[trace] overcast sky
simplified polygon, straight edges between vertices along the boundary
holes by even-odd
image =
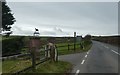
[[[73,34],[73,32],[77,32],[78,35],[84,35],[88,34],[95,35],[113,35],[118,34],[118,3],[116,2],[8,2],[8,4],[14,14],[15,19],[16,17],[16,21],[15,23],[12,27],[13,35],[33,35],[35,28],[38,28],[40,32],[40,35],[45,35],[62,36],[72,36]]]

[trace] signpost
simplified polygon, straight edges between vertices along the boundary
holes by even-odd
[[[40,45],[41,41],[40,43],[40,37],[38,37],[38,33],[39,35],[38,31],[39,30],[35,28],[34,36],[30,38],[29,44],[29,48],[32,58],[32,66],[34,70],[36,67],[35,68],[36,64],[36,59],[40,58],[40,55],[38,58]],[[37,38],[36,35],[36,33],[37,34]],[[36,32],[37,30],[37,33]]]
[[[70,37],[68,37],[68,50],[69,52],[69,47],[70,41]]]
[[[74,52],[76,49],[76,32],[74,32]]]
[[[34,38],[30,38],[29,45],[30,52],[32,57],[32,65],[35,70],[36,59],[39,59],[41,57],[37,55],[39,55],[39,51],[38,53],[40,46],[40,38],[38,37],[32,37]]]

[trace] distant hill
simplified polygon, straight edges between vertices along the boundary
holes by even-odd
[[[113,36],[92,36],[93,41],[94,40],[103,42],[107,43],[118,46],[120,47],[120,35],[115,35]]]

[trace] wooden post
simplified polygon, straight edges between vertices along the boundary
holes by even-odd
[[[81,43],[79,44],[80,46],[81,49]]]
[[[35,66],[36,63],[35,58],[36,58],[35,55],[35,47],[32,47],[31,52],[32,63],[32,67],[34,71],[36,67]]]
[[[48,46],[49,44],[50,52],[50,58],[52,62],[58,61],[58,53],[56,47],[53,43],[49,43]]]
[[[35,53],[33,53],[32,56],[32,65],[34,71],[36,68],[36,64],[35,57]]]
[[[74,52],[76,49],[76,44],[74,42]]]
[[[55,60],[57,63],[58,59],[58,55],[57,46],[55,44]]]
[[[68,52],[69,50],[69,43],[68,45]]]
[[[45,48],[45,58],[48,59],[48,47],[47,46],[49,45],[46,45]]]
[[[54,62],[55,62],[55,50],[54,46],[51,46],[50,51],[51,60]]]

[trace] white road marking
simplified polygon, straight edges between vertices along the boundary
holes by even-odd
[[[84,64],[85,60],[82,60],[81,64]]]
[[[108,48],[110,47],[105,47]]]
[[[104,46],[105,48],[109,48],[110,47]]]
[[[79,75],[77,74],[81,71],[79,70],[77,70],[75,75]]]
[[[84,56],[87,57],[87,55]]]
[[[89,51],[86,53],[89,54]]]
[[[119,53],[113,50],[110,50],[113,52],[119,55],[120,55]]]

